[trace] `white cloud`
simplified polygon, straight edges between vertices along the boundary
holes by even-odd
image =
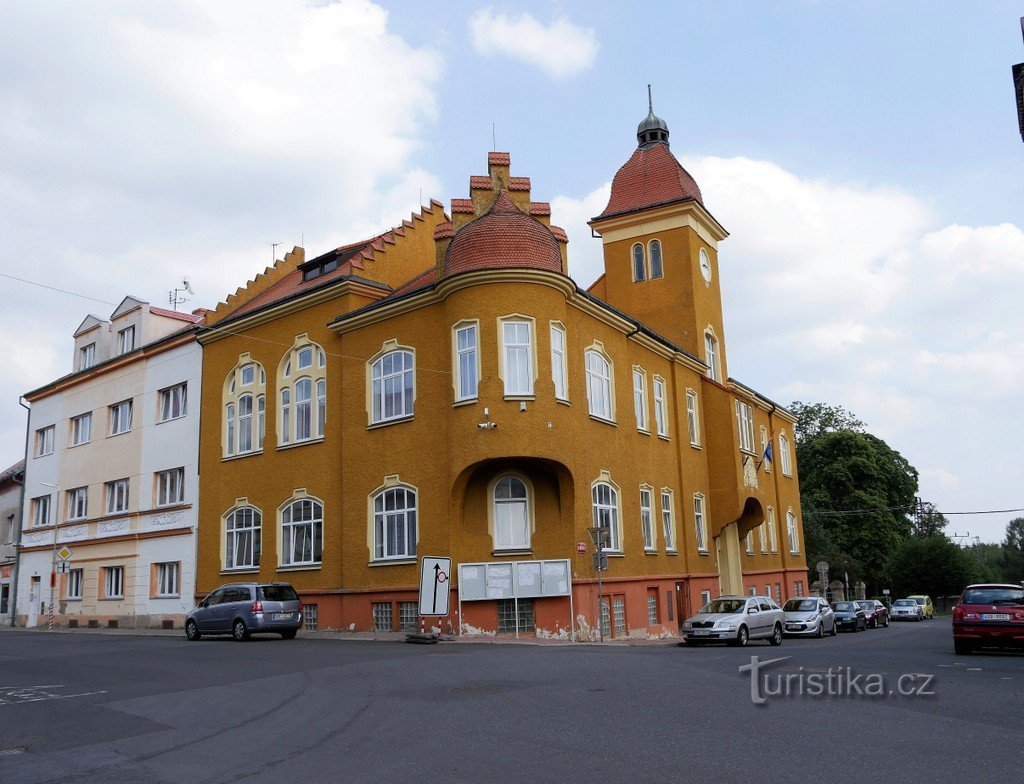
[[[936,218],[919,198],[897,188],[803,178],[765,161],[708,157],[682,161],[700,185],[707,206],[732,234],[719,246],[730,373],[779,401],[821,401],[846,406],[921,470],[921,496],[950,511],[1024,506],[1015,477],[1024,480],[1024,421],[1017,414],[1024,391],[1024,230],[1016,225],[935,227]],[[570,236],[570,262],[577,281],[586,286],[603,270],[599,240],[592,240],[584,221],[602,209],[608,198],[607,184],[578,199],[562,196],[552,200],[552,221],[565,226]],[[985,539],[1000,539],[1006,520],[993,517],[957,520]]]
[[[563,17],[545,26],[528,12],[513,16],[495,12],[487,8],[476,12],[468,20],[474,51],[483,56],[503,55],[538,68],[550,77],[557,80],[567,79],[592,67],[600,48],[594,29],[577,26]]]

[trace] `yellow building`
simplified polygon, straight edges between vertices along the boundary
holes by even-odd
[[[568,277],[566,234],[550,222],[550,205],[532,201],[530,178],[511,176],[508,153],[489,153],[487,176],[471,177],[469,199],[452,199],[449,216],[437,201],[387,233],[307,260],[299,247],[207,314],[204,332],[197,588],[200,595],[227,581],[252,579],[289,581],[301,592],[309,622],[322,628],[417,629],[418,558],[431,554],[453,558],[452,613],[436,627],[470,633],[519,632],[593,638],[600,617],[607,635],[640,636],[677,633],[681,619],[718,593],[770,592],[778,601],[802,592],[805,572],[791,414],[729,376],[716,251],[727,233],[703,205],[697,185],[669,151],[667,126],[652,113],[638,129],[639,148],[615,176],[608,208],[590,224],[603,240],[606,273],[587,291]],[[590,528],[608,528],[608,563],[599,604]]]

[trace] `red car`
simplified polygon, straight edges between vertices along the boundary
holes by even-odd
[[[865,612],[868,627],[872,628],[889,627],[889,614],[888,610],[884,604],[877,600],[858,600],[857,603]]]
[[[966,587],[952,614],[952,623],[955,653],[966,654],[979,647],[1005,647],[1024,648],[1024,586],[1009,584],[979,584]]]

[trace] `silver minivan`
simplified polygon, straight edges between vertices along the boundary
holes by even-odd
[[[186,617],[185,629],[187,638],[193,641],[198,640],[204,635],[231,634],[237,641],[245,641],[254,633],[279,633],[285,640],[294,638],[302,624],[302,604],[293,587],[286,583],[230,583],[218,588],[202,600]]]

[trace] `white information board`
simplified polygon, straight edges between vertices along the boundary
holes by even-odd
[[[570,568],[568,559],[550,560],[486,562],[459,564],[459,601],[474,601],[503,599],[569,596],[571,591]]]

